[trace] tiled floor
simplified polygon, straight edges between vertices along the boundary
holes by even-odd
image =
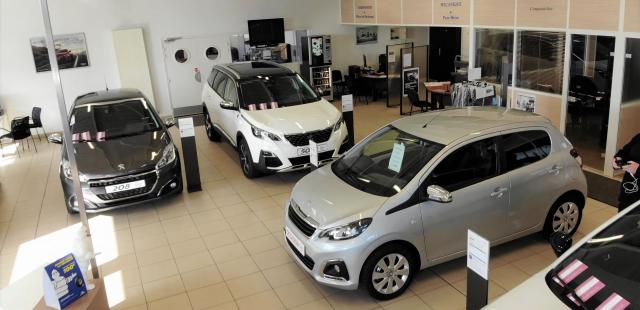
[[[282,227],[283,207],[294,184],[304,173],[281,174],[253,180],[246,179],[241,173],[235,151],[227,144],[214,144],[207,140],[202,129],[197,127],[197,140],[203,191],[180,196],[166,201],[90,216],[90,223],[101,272],[106,281],[108,298],[113,309],[386,309],[462,309],[465,305],[466,279],[465,261],[461,259],[422,271],[416,277],[409,290],[400,298],[385,302],[376,302],[363,291],[345,292],[318,285],[292,261],[283,248]],[[0,287],[4,287],[48,259],[55,259],[48,250],[61,238],[60,233],[78,226],[79,216],[69,216],[65,210],[58,177],[59,146],[38,142],[39,153],[27,152],[20,158],[9,155],[0,161]],[[492,249],[490,280],[490,298],[497,298],[551,262],[555,258],[548,245],[536,235]],[[356,139],[361,139],[373,130],[397,117],[397,109],[386,109],[383,103],[373,103],[367,106],[357,105],[355,111]],[[613,215],[617,210],[589,199],[578,235],[585,234]]]

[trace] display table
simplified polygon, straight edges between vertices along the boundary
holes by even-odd
[[[451,82],[424,82],[424,85],[428,93],[432,96],[430,102],[436,106],[440,108],[444,108],[446,106],[451,104],[451,91],[450,93],[451,86]]]

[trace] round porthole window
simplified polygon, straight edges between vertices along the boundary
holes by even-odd
[[[217,59],[219,55],[219,52],[217,48],[213,47],[206,48],[205,55],[208,59],[213,60]]]
[[[187,51],[183,49],[180,49],[176,51],[174,55],[176,61],[180,63],[184,63],[188,61],[189,57],[189,55]]]

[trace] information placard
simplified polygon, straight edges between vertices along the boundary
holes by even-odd
[[[479,275],[486,280],[488,280],[489,258],[490,245],[489,241],[471,230],[468,230],[467,251],[467,267]]]
[[[44,267],[44,299],[47,306],[57,309],[62,309],[68,306],[87,293],[87,289],[86,284],[79,266],[73,254],[69,254]]]
[[[183,137],[191,137],[195,136],[195,134],[193,118],[189,117],[187,118],[179,118],[178,121],[178,125],[180,132],[180,136]]]
[[[342,112],[352,112],[353,110],[353,95],[349,94],[350,95],[343,95],[341,99],[342,105]]]
[[[309,140],[309,150],[310,162],[313,166],[317,167],[319,166],[318,157],[318,146],[316,142],[312,140]]]

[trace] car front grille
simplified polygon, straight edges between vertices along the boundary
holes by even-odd
[[[315,228],[309,224],[298,215],[293,209],[290,204],[288,211],[288,216],[289,218],[292,222],[302,233],[308,237],[309,237],[315,232]]]
[[[289,135],[285,135],[285,138],[294,146],[299,147],[308,145],[310,139],[318,143],[323,143],[329,140],[333,130],[333,126],[325,129],[306,133],[300,134]]]
[[[152,190],[157,180],[157,175],[154,170],[138,174],[106,179],[89,181],[89,185],[93,193],[100,199],[106,201],[133,197],[145,194]],[[114,193],[105,193],[105,186],[121,184],[140,180],[145,180],[145,187]]]
[[[295,254],[309,270],[312,270],[315,264],[315,262],[308,256],[304,255],[304,256],[300,253],[298,251],[288,239],[287,242],[289,246]]]
[[[289,158],[289,160],[293,166],[296,166],[310,163],[310,156],[300,156],[302,157]],[[329,159],[333,156],[334,151],[326,151],[328,152],[323,152],[318,154],[318,161],[321,161]]]

